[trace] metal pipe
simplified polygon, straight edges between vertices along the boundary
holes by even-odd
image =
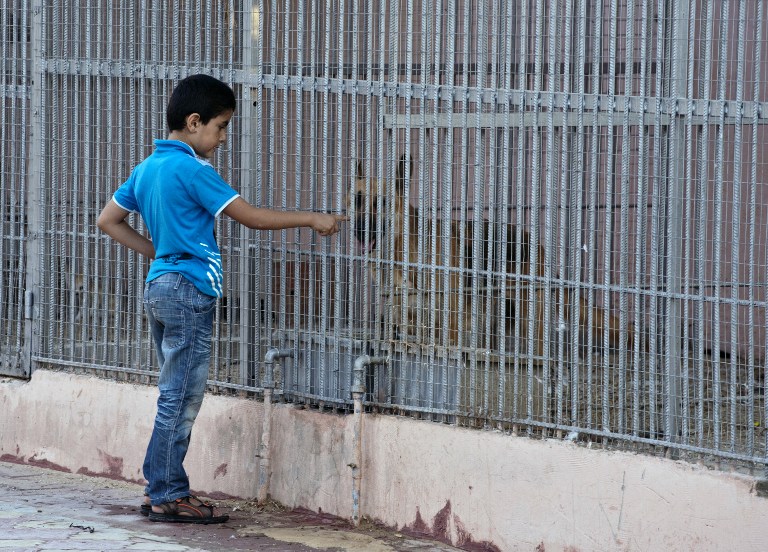
[[[274,365],[280,358],[293,358],[294,355],[293,350],[289,349],[270,348],[265,355],[264,362],[264,373],[262,384],[264,391],[264,409],[261,440],[259,450],[259,470],[257,496],[257,500],[259,503],[263,502],[267,499],[269,478],[270,458],[271,417],[272,405],[272,395],[274,387]]]
[[[352,521],[355,526],[360,526],[360,503],[362,472],[362,406],[363,396],[366,390],[364,380],[365,367],[371,365],[388,364],[388,357],[372,357],[368,355],[362,355],[355,359],[353,367],[353,383],[351,391],[354,406],[353,435],[353,441],[354,459],[348,465],[352,470],[353,487],[352,494],[353,508]]]

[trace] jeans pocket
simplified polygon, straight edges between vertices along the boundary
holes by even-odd
[[[184,312],[176,308],[171,308],[159,306],[154,306],[152,309],[154,318],[163,326],[163,336],[162,338],[164,347],[172,348],[177,348],[183,345],[187,339],[186,332],[185,316]]]
[[[216,297],[211,296],[198,291],[197,296],[195,302],[195,309],[197,313],[202,314],[206,314],[210,312],[215,308],[216,302]]]

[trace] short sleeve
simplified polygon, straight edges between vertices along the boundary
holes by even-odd
[[[132,174],[127,181],[120,186],[113,195],[113,201],[120,207],[130,212],[139,212],[139,206],[135,196],[134,181],[135,181],[134,174]]]
[[[216,217],[233,201],[240,195],[225,181],[221,177],[210,164],[205,163],[189,183],[189,195],[213,216]]]

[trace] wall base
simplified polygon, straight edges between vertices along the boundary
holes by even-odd
[[[572,443],[515,438],[496,432],[470,430],[391,416],[365,415],[363,425],[363,474],[360,514],[407,532],[417,532],[470,549],[507,550],[763,550],[768,539],[768,500],[757,496],[755,478],[709,470],[704,467],[634,454],[588,450]],[[141,466],[154,415],[157,393],[154,388],[44,370],[37,370],[30,381],[0,380],[0,459],[26,462],[69,471],[141,482]],[[325,414],[278,404],[273,408],[270,495],[283,504],[350,518],[352,511],[352,417]],[[197,421],[186,466],[196,492],[213,497],[251,498],[257,495],[259,442],[263,413],[263,404],[252,400],[207,395]]]

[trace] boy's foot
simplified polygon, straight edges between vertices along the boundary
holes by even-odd
[[[214,509],[213,505],[202,501],[193,496],[189,496],[159,505],[151,506],[148,515],[149,520],[155,522],[191,523],[198,524],[211,524],[224,523],[229,519],[229,515],[222,515],[218,516],[214,515]]]
[[[140,513],[144,516],[148,516],[149,514],[152,510],[151,502],[148,495],[144,494],[144,499],[140,507]]]

